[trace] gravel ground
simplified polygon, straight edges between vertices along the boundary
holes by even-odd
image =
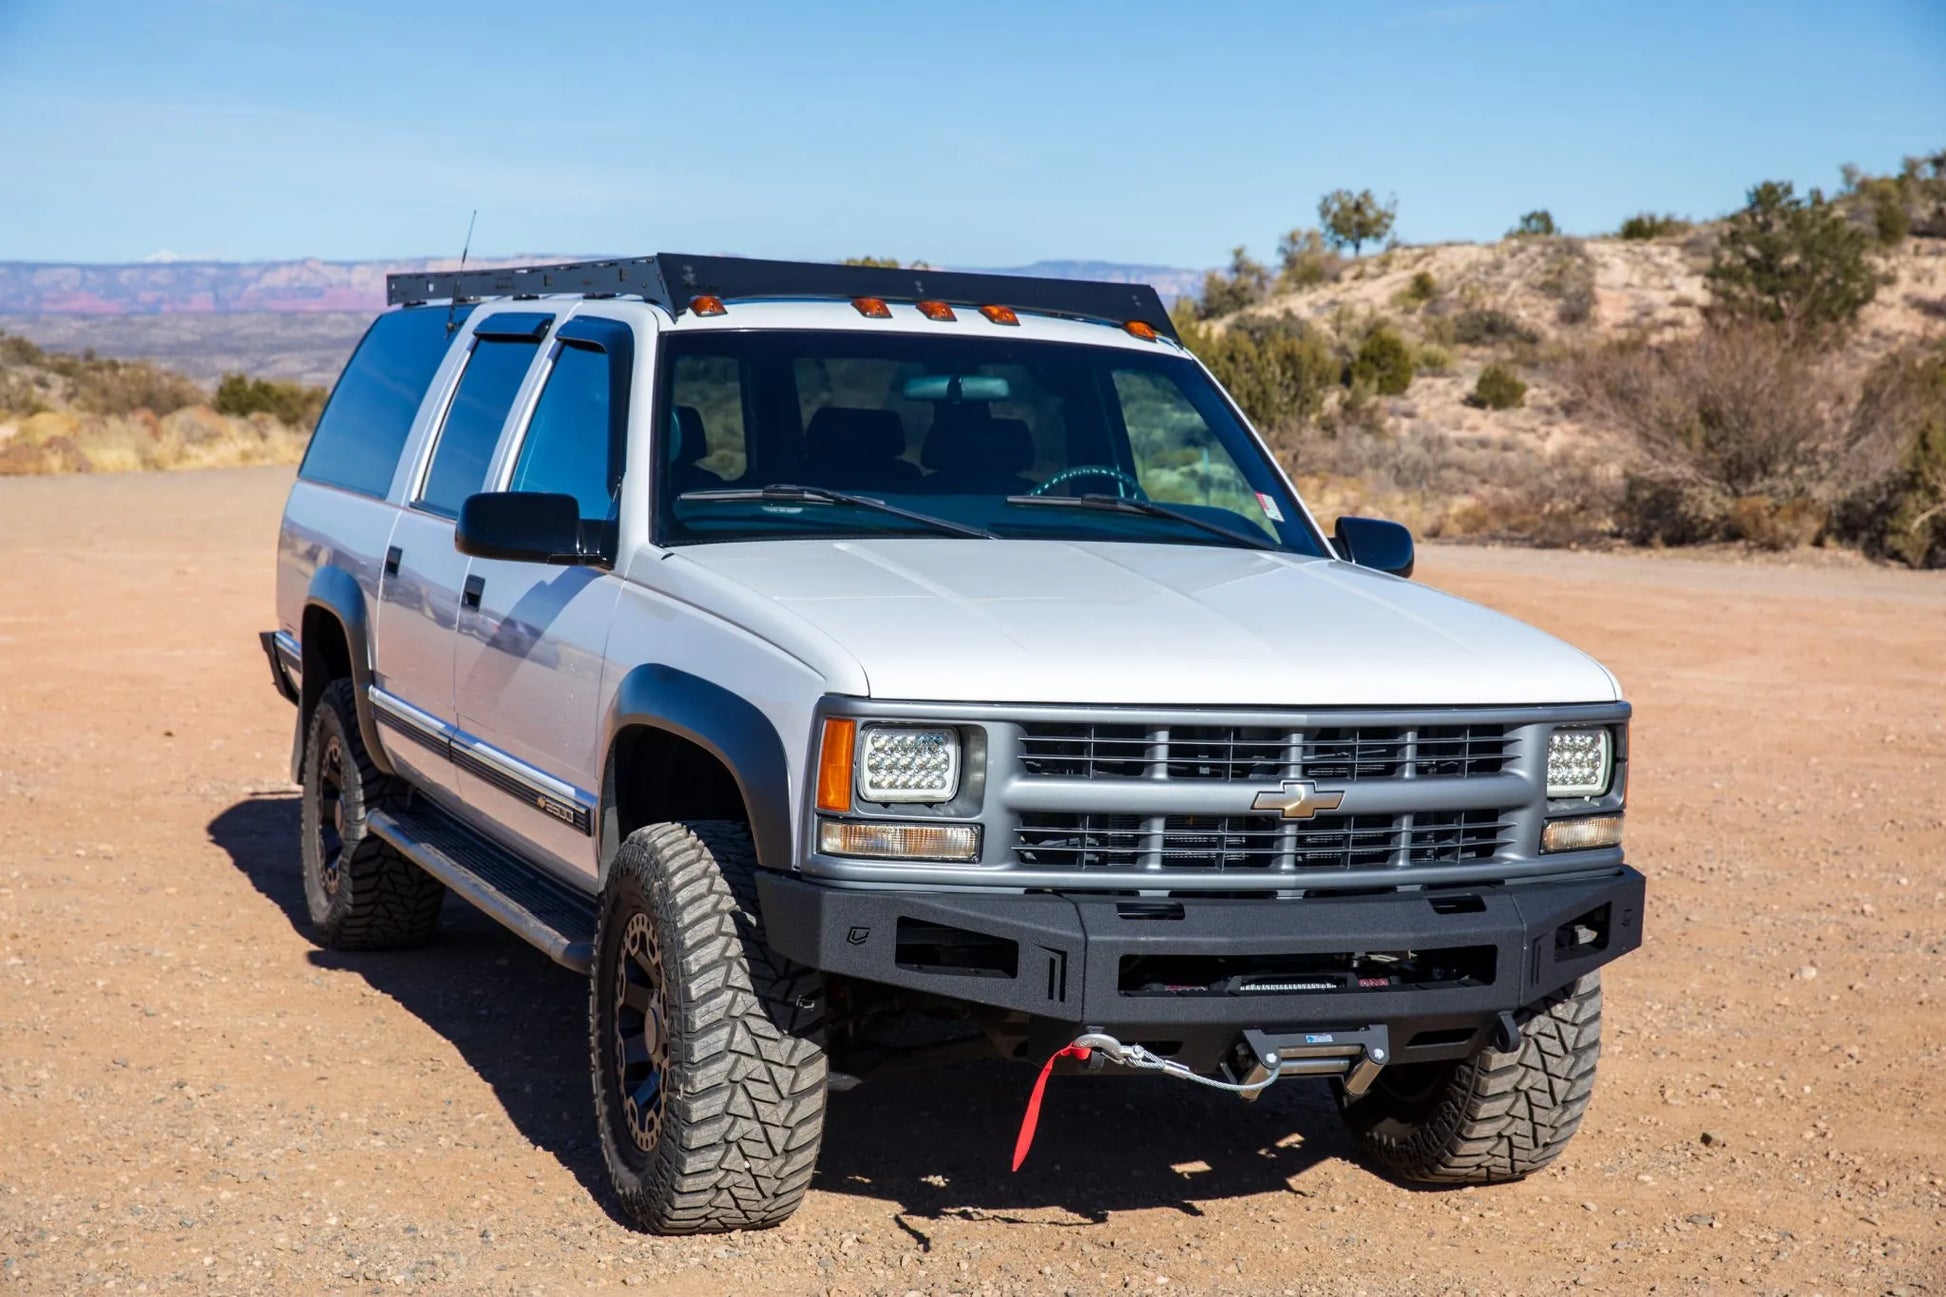
[[[1433,1193],[1397,1187],[1353,1163],[1323,1086],[1280,1085],[1255,1106],[1159,1080],[1057,1079],[1029,1168],[1011,1176],[1006,1161],[1031,1074],[998,1062],[874,1082],[833,1098],[818,1186],[794,1221],[764,1234],[657,1241],[621,1224],[602,1187],[584,1061],[585,986],[454,900],[438,947],[407,954],[336,955],[305,938],[287,765],[292,713],[270,690],[253,632],[271,624],[270,546],[288,469],[0,482],[0,1267],[0,1292],[572,1292],[627,1286],[671,1293],[1049,1293],[1136,1289],[1241,1294],[1616,1291],[1937,1292],[1946,1287],[1946,793],[1946,577],[1885,571],[1434,547],[1421,577],[1564,634],[1618,671],[1636,704],[1630,851],[1651,880],[1647,946],[1609,972],[1603,1073],[1586,1125],[1559,1165],[1521,1185]]]

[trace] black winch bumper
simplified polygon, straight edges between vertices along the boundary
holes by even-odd
[[[1025,1014],[1042,1021],[1034,1041],[1064,1043],[1081,1027],[1106,1031],[1126,1041],[1155,1042],[1200,1070],[1210,1069],[1243,1029],[1355,1028],[1389,1023],[1397,1063],[1460,1056],[1478,1046],[1501,1013],[1520,1008],[1640,946],[1645,885],[1643,875],[1625,866],[1597,877],[1386,894],[1292,899],[1159,899],[1078,894],[991,894],[832,887],[766,871],[757,879],[769,945],[792,960],[829,972]]]

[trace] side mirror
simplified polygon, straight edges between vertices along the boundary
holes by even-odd
[[[578,565],[603,561],[606,556],[584,542],[578,501],[568,494],[533,492],[498,492],[474,494],[462,502],[455,529],[455,549],[473,557],[563,565]]]
[[[1337,520],[1334,544],[1343,560],[1403,578],[1411,576],[1415,563],[1414,543],[1410,531],[1402,525],[1383,520],[1345,515]]]

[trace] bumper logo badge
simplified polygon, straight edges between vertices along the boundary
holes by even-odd
[[[1338,809],[1345,795],[1341,792],[1320,792],[1314,782],[1306,780],[1284,780],[1278,791],[1264,791],[1257,794],[1252,805],[1253,810],[1261,811],[1276,810],[1286,820],[1301,820],[1313,818],[1319,811],[1329,811]]]

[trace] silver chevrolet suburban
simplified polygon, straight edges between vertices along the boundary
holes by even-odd
[[[812,1181],[827,1094],[912,1057],[915,1015],[949,1046],[984,1039],[1004,1057],[1076,1071],[1140,1071],[1254,1095],[1282,1078],[1324,1077],[1365,1154],[1392,1176],[1439,1183],[1514,1180],[1554,1160],[1583,1117],[1599,1052],[1599,967],[1639,945],[1645,884],[1621,854],[1629,708],[1603,666],[1528,626],[1411,582],[1412,538],[1393,523],[1341,517],[1328,537],[1233,402],[1179,341],[1153,289],[1116,284],[664,254],[631,260],[390,277],[389,300],[336,385],[289,498],[278,543],[276,629],[262,636],[275,687],[298,708],[292,774],[302,788],[301,871],[318,941],[341,950],[409,946],[430,940],[449,889],[591,981],[589,1031],[598,1136],[620,1203],[644,1228],[673,1233],[770,1225],[790,1215]]]

